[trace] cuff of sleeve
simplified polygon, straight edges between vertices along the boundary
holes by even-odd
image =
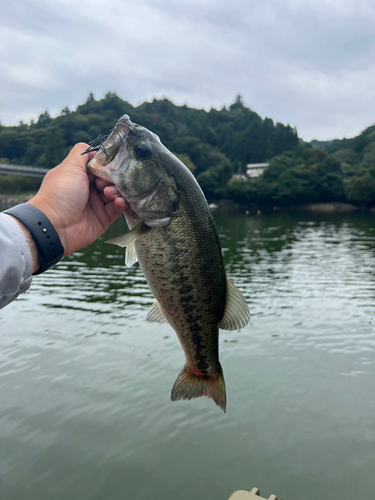
[[[2,221],[8,228],[11,232],[13,236],[17,239],[24,264],[23,276],[23,280],[21,285],[19,289],[19,293],[25,293],[29,288],[31,284],[32,280],[32,273],[33,265],[32,256],[28,244],[27,240],[23,232],[16,222],[9,216],[0,212],[0,217]]]

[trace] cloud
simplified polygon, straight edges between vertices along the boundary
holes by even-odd
[[[136,3],[127,1],[59,0],[53,3],[46,0],[26,0],[7,4],[3,9],[0,34],[0,120],[4,125],[34,119],[47,108],[54,115],[67,105],[72,109],[84,101],[90,90],[100,99],[109,89],[134,104],[157,97],[167,96],[176,103],[209,109],[231,103],[238,91],[244,96],[246,104],[260,114],[297,127],[300,136],[306,140],[330,138],[355,135],[375,121],[374,79],[375,9],[373,1],[333,0],[265,0],[261,2],[242,0],[235,2],[204,0],[141,0]]]

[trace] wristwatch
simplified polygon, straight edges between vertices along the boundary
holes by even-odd
[[[33,275],[41,274],[53,266],[60,261],[64,254],[64,248],[56,231],[49,219],[38,209],[32,205],[28,204],[20,204],[4,211],[3,213],[13,216],[23,223],[29,230],[38,250],[40,267]]]

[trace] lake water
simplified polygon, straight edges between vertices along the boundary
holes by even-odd
[[[169,326],[144,321],[153,299],[138,265],[125,269],[123,249],[103,244],[105,239],[125,232],[125,221],[117,221],[99,242],[61,261],[54,269],[34,279],[31,291],[0,312],[0,500],[121,500],[125,499],[202,500],[226,500],[234,490],[258,488],[266,499],[272,493],[282,500],[347,500],[375,498],[375,217],[369,214],[320,216],[282,213],[256,216],[215,214],[228,275],[246,297],[252,313],[251,324],[240,331],[220,331],[220,356],[225,376],[228,399],[226,415],[208,398],[171,403],[169,393],[185,359],[174,331]]]

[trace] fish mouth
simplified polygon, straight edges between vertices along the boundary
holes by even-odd
[[[126,139],[129,134],[131,122],[129,116],[125,114],[119,120],[112,131],[107,138],[100,136],[90,143],[90,148],[85,152],[96,151],[96,155],[87,163],[87,170],[92,173],[97,177],[109,182],[113,183],[113,175],[115,168],[111,166],[111,165],[122,145],[126,144]]]

